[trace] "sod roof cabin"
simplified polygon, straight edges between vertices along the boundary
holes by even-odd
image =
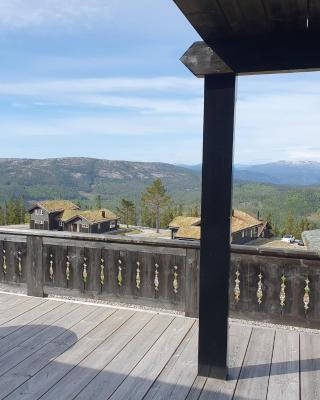
[[[76,205],[70,201],[62,200],[50,201],[38,202],[29,209],[30,217],[30,229],[51,230],[62,230],[74,232],[91,233],[104,233],[118,229],[118,224],[119,218],[114,213],[107,209],[91,210],[82,210]]]
[[[234,244],[243,244],[260,237],[270,237],[270,232],[269,227],[267,223],[256,218],[245,212],[238,210],[233,210],[231,221],[231,242]],[[169,228],[172,232],[172,239],[189,240],[200,240],[201,236],[201,222],[200,218],[179,216],[169,223]]]

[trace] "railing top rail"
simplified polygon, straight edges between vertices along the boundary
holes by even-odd
[[[0,235],[19,236],[26,238],[28,236],[37,236],[60,239],[84,240],[88,242],[103,242],[110,243],[133,244],[147,246],[158,246],[172,248],[181,248],[200,249],[200,241],[189,241],[154,238],[136,238],[121,236],[80,233],[56,231],[48,231],[10,228],[0,227]],[[305,250],[288,249],[242,245],[231,245],[231,253],[273,257],[279,257],[297,259],[316,260],[320,260],[320,252]]]
[[[320,252],[305,250],[289,249],[253,246],[245,245],[231,245],[231,252],[235,254],[242,254],[262,256],[284,258],[300,259],[313,260],[320,260]]]
[[[189,248],[196,249],[200,248],[200,243],[197,241],[177,241],[169,239],[151,238],[136,238],[121,236],[96,234],[80,233],[61,231],[49,231],[25,229],[19,229],[0,227],[0,235],[11,235],[24,237],[33,236],[60,239],[84,240],[88,242],[95,242],[118,243],[125,244],[132,244],[148,246],[157,246],[173,248]]]

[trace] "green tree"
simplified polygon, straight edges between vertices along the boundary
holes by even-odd
[[[190,212],[190,216],[193,217],[198,217],[200,216],[199,209],[198,205],[195,205],[197,206],[191,208]]]
[[[165,187],[160,179],[156,179],[151,186],[146,188],[146,192],[142,194],[141,199],[143,205],[147,207],[152,211],[155,216],[155,222],[157,234],[159,232],[161,219],[161,212],[164,207],[169,204],[170,198],[167,194]]]
[[[95,198],[95,204],[96,208],[100,210],[102,207],[102,202],[101,195],[98,194]]]
[[[285,222],[284,229],[284,234],[293,234],[295,230],[295,223],[292,211],[289,211],[287,218]]]
[[[124,199],[122,199],[118,208],[117,206],[117,213],[123,222],[124,223],[129,227],[129,224],[135,224],[135,203],[132,201]]]

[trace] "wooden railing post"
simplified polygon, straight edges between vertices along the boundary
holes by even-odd
[[[187,249],[186,252],[185,285],[185,315],[188,317],[192,317],[197,318],[199,314],[199,285],[200,253],[200,249]]]
[[[26,271],[27,295],[31,296],[42,297],[44,296],[43,287],[43,268],[42,264],[43,260],[43,242],[42,237],[36,236],[27,236],[27,248]]]

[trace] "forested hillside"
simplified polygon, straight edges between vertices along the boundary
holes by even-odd
[[[141,194],[155,179],[160,178],[167,190],[174,204],[170,205],[187,214],[200,208],[201,170],[199,166],[193,169],[161,163],[149,163],[103,160],[84,158],[65,158],[61,159],[32,160],[22,159],[0,159],[0,206],[10,199],[24,199],[26,207],[30,202],[46,199],[64,198],[80,202],[83,207],[93,207],[98,195],[103,206],[116,210],[122,199],[133,200],[138,211],[140,207]],[[258,211],[262,218],[272,218],[279,228],[284,227],[290,214],[298,222],[301,218],[312,216],[313,223],[320,224],[320,186],[280,185],[246,181],[236,179],[234,183],[233,198],[233,207],[257,215]],[[304,181],[308,181],[308,170],[315,171],[317,165],[305,163],[306,168]],[[256,170],[256,179],[265,172]],[[298,167],[299,173],[303,175],[302,162]],[[313,172],[312,181],[316,180],[316,173]]]
[[[139,200],[141,193],[154,179],[160,178],[173,198],[178,202],[195,203],[199,202],[200,184],[200,173],[196,171],[191,171],[185,168],[163,163],[150,163],[119,161],[113,161],[85,158],[63,158],[59,159],[33,160],[27,159],[0,159],[0,203],[10,198],[23,196],[26,201],[61,198],[86,201],[90,202],[97,195],[101,195],[102,200],[110,207],[115,207],[122,197]]]

